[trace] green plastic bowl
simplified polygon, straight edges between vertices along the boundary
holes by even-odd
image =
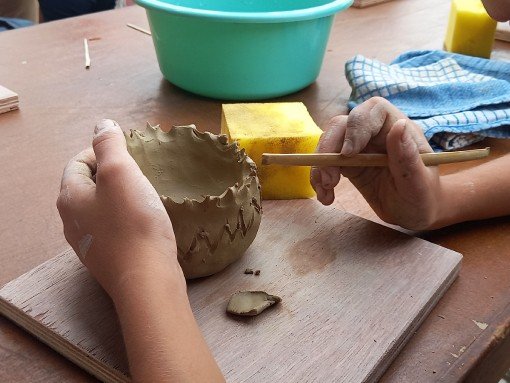
[[[212,98],[236,100],[252,100],[276,97],[295,92],[313,83],[319,74],[333,20],[334,14],[349,7],[353,0],[134,0],[146,10],[160,68],[165,78],[177,86],[191,92]]]

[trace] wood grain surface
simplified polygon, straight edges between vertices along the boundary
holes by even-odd
[[[359,8],[363,8],[367,7],[372,6],[390,1],[393,1],[391,0],[354,0],[352,7]]]
[[[0,83],[20,95],[21,109],[0,115],[2,177],[0,177],[0,285],[12,280],[68,248],[55,204],[63,168],[69,159],[91,143],[94,124],[101,118],[115,118],[125,130],[141,128],[148,121],[168,129],[171,125],[195,123],[200,129],[219,133],[221,102],[195,96],[183,91],[164,80],[159,70],[151,37],[127,27],[129,22],[148,29],[147,19],[143,9],[133,6],[118,10],[94,14],[0,33],[0,55]],[[495,219],[462,224],[428,233],[412,233],[463,254],[463,265],[458,278],[410,340],[382,377],[381,382],[480,381],[480,375],[487,382],[498,382],[505,368],[510,368],[510,240],[510,216]],[[442,49],[450,6],[447,0],[395,0],[363,9],[352,8],[336,16],[320,75],[315,83],[302,91],[273,101],[299,101],[304,103],[319,126],[325,127],[332,116],[345,112],[350,89],[343,73],[344,62],[358,53],[388,63],[404,51],[419,49]],[[4,318],[0,316],[0,382],[25,383],[90,383],[96,380]],[[342,179],[336,191],[335,207],[374,221],[381,222],[348,180]],[[439,166],[442,174],[458,172],[509,153],[510,141],[489,139],[472,148],[492,147],[489,159],[468,163]],[[510,44],[496,40],[491,58],[510,60]],[[94,65],[87,71],[83,66],[83,38],[88,38]],[[489,324],[484,331],[472,320]]]
[[[295,201],[265,201],[265,213],[258,236],[243,258],[222,272],[211,277],[189,282],[188,291],[194,314],[228,382],[265,382],[274,381],[297,382],[375,382],[456,277],[460,267],[461,255],[423,240],[415,238],[311,200]],[[119,327],[113,306],[109,298],[91,277],[72,251],[68,251],[9,283],[0,290],[0,312],[103,381],[110,382],[127,382],[128,368]],[[259,290],[278,295],[283,299],[282,303],[254,318],[239,318],[224,313],[229,296],[239,290]],[[243,274],[247,267],[262,270],[259,276]]]
[[[510,42],[510,24],[507,22],[500,22],[497,24],[497,28],[495,34],[495,39],[507,42]]]

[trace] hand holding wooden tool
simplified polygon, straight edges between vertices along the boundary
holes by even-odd
[[[262,164],[267,165],[274,164],[292,166],[316,166],[361,167],[384,167],[388,165],[388,156],[385,154],[371,153],[365,153],[354,155],[349,157],[336,153],[321,153],[299,154],[284,154],[262,153]],[[461,162],[480,159],[489,156],[490,148],[472,150],[434,153],[424,153],[420,155],[425,166],[433,166],[450,163]]]

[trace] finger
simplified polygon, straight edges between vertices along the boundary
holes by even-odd
[[[87,148],[71,159],[64,169],[61,184],[61,190],[71,184],[86,184],[93,185],[93,176],[96,171],[96,160],[92,148]]]
[[[347,119],[347,116],[336,116],[331,119],[325,132],[321,136],[315,152],[322,153],[336,153],[340,152],[344,137]],[[332,189],[340,182],[340,169],[337,167],[314,167],[311,171],[315,173],[319,172],[321,177],[316,177],[323,189]]]
[[[420,195],[427,187],[428,170],[421,159],[418,146],[412,135],[412,128],[407,120],[403,119],[396,122],[387,137],[388,166],[394,180],[396,189],[403,194],[411,197]]]
[[[142,175],[138,166],[127,150],[125,137],[118,123],[112,120],[104,119],[97,124],[93,140],[93,147],[97,161],[97,165],[96,184],[99,190],[115,192],[114,190],[122,190],[124,184],[128,184],[133,180]],[[113,190],[107,185],[114,186]]]
[[[97,162],[101,166],[107,163],[121,161],[129,156],[126,149],[126,141],[123,133],[117,122],[107,119],[102,119],[96,126],[94,132],[93,147]]]
[[[93,192],[95,188],[95,184],[93,180],[93,176],[96,171],[96,163],[94,154],[92,148],[88,148],[71,159],[64,169],[61,182],[61,186],[59,199],[64,203],[69,203],[73,197],[77,197],[81,195],[81,193]]]
[[[409,131],[413,139],[417,144],[419,152],[422,153],[428,153],[433,152],[433,150],[425,136],[422,129],[415,123],[411,120],[407,120],[406,125],[409,129]]]
[[[322,183],[320,179],[321,175],[321,172],[319,168],[312,168],[310,178],[311,184],[315,191],[317,196],[318,201],[325,205],[329,205],[333,202],[335,197],[334,193],[334,189],[326,189],[322,187]]]
[[[323,194],[321,195],[321,199],[319,200],[322,204],[326,206],[330,205],[334,202],[335,198],[335,196],[334,189],[323,189]]]
[[[341,154],[349,156],[362,152],[370,145],[369,149],[373,152],[385,152],[386,142],[386,136],[391,128],[397,120],[407,118],[401,111],[384,98],[378,97],[374,97],[353,109],[349,114]]]
[[[344,115],[336,116],[331,119],[326,130],[321,136],[318,143],[316,151],[318,153],[331,153],[338,152],[341,148],[343,139],[345,132],[346,123],[348,117]]]
[[[96,171],[96,163],[94,153],[92,148],[88,148],[77,155],[68,163],[64,170],[61,182],[61,187],[59,196],[57,200],[57,207],[61,216],[64,220],[69,214],[73,215],[75,210],[81,207],[85,199],[91,198],[95,191],[95,185],[93,178]]]
[[[322,190],[321,181],[321,176],[320,169],[317,167],[313,166],[312,168],[311,166],[310,177],[310,183],[312,187],[316,192],[318,195],[318,190],[319,186]]]

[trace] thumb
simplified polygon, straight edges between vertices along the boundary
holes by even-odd
[[[98,164],[103,164],[105,163],[123,159],[127,154],[125,137],[120,127],[117,122],[109,119],[103,119],[95,126],[93,141],[93,147],[96,158]]]
[[[417,143],[413,138],[412,132],[407,120],[401,119],[396,122],[391,129],[386,138],[386,143],[388,158],[388,166],[393,178],[397,190],[409,196],[414,196],[421,195],[427,186],[427,179],[429,175],[429,171],[421,159]]]

